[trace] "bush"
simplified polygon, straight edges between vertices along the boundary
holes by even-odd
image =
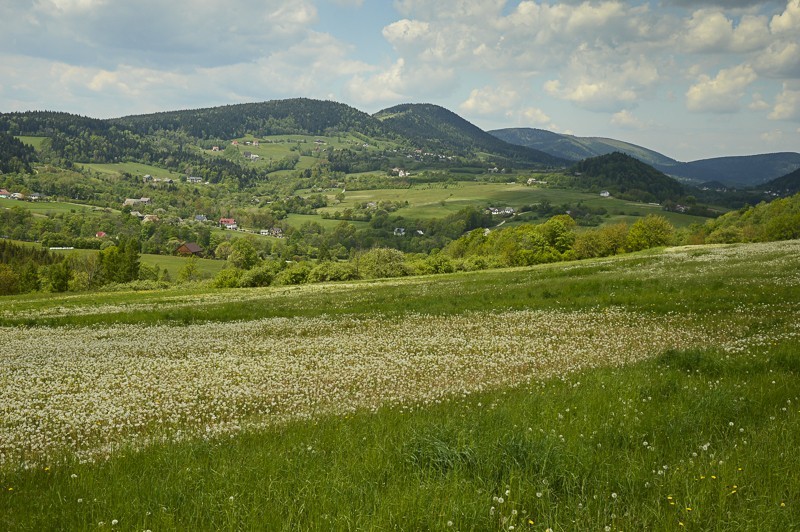
[[[239,280],[238,287],[262,287],[271,285],[275,276],[272,268],[268,265],[262,265],[260,266],[243,272]]]
[[[364,278],[381,278],[396,277],[408,275],[408,270],[404,262],[405,258],[404,254],[398,250],[387,248],[375,248],[363,254],[358,260],[358,270],[360,275]]]
[[[233,288],[238,287],[242,271],[235,268],[227,268],[220,271],[214,278],[212,285],[217,288]]]
[[[308,273],[307,282],[314,283],[318,282],[339,281],[346,281],[358,279],[358,274],[355,267],[352,263],[342,262],[327,261],[321,263],[316,266]]]
[[[288,268],[278,273],[275,277],[274,284],[279,285],[296,285],[306,283],[311,269],[310,264],[303,262],[293,264]]]

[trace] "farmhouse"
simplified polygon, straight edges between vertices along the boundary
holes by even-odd
[[[98,231],[95,236],[97,237],[95,238],[105,238],[107,235],[108,234],[103,231]]]
[[[0,189],[0,198],[9,198],[11,194],[8,190],[4,189]]]
[[[398,227],[394,229],[394,233],[392,233],[396,236],[404,236],[406,231],[405,228],[399,227]]]
[[[610,197],[610,192],[606,190],[602,191],[600,193],[601,198],[602,197]]]
[[[187,242],[178,247],[176,251],[179,255],[186,256],[199,256],[203,251],[202,247],[195,243]]]
[[[194,176],[190,176],[186,178],[186,179],[188,183],[193,183],[197,184],[198,183],[202,183],[203,180],[202,177]]]

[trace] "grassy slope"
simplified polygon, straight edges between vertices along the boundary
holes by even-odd
[[[653,213],[664,215],[677,227],[687,226],[693,223],[704,223],[704,218],[676,213],[664,212],[660,206],[634,203],[613,198],[603,198],[598,195],[572,190],[531,187],[522,184],[458,182],[454,184],[436,183],[415,186],[405,189],[384,189],[347,191],[343,202],[337,204],[334,196],[341,191],[337,190],[328,194],[328,206],[319,211],[331,213],[349,208],[354,208],[359,204],[372,201],[408,201],[410,205],[399,210],[395,214],[410,218],[441,218],[468,206],[510,206],[518,209],[525,205],[533,205],[547,199],[553,206],[582,201],[585,205],[595,208],[603,207],[609,212],[608,223],[623,221],[635,221],[638,217]]]
[[[800,299],[798,242],[750,246],[689,248],[573,264],[392,281],[226,292],[228,303],[218,293],[106,294],[7,298],[12,314],[30,324],[148,323],[252,319],[270,316],[403,315],[412,311],[447,315],[487,309],[554,309],[583,311],[614,306],[645,315],[692,315],[709,326],[734,324],[750,347],[740,352],[713,347],[665,352],[658,358],[627,367],[596,369],[507,389],[457,396],[440,404],[411,405],[292,423],[234,437],[156,446],[142,452],[117,451],[109,462],[9,472],[0,477],[0,527],[14,529],[110,527],[115,518],[124,529],[444,529],[478,530],[519,528],[539,530],[619,529],[623,530],[790,529],[800,521],[800,468],[795,450],[800,442],[800,363],[796,328]],[[72,307],[76,311],[62,318],[35,318],[36,313],[56,307]],[[132,303],[154,305],[149,312],[125,307]]]

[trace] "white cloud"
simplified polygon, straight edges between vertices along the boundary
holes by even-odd
[[[685,32],[681,38],[684,49],[691,53],[716,52],[742,53],[761,49],[770,42],[767,17],[744,15],[735,27],[734,21],[720,10],[702,9],[694,12],[690,20],[686,22]]]
[[[772,77],[781,78],[800,78],[800,43],[796,42],[776,42],[771,45],[760,54],[755,64],[759,72]]]
[[[581,107],[592,110],[613,111],[632,106],[654,85],[659,81],[660,75],[656,66],[645,56],[630,58],[620,63],[615,63],[613,50],[592,50],[585,46],[578,49],[573,55],[561,79],[548,80],[544,85],[545,91],[553,97],[570,101]]]
[[[781,141],[784,137],[784,132],[778,129],[776,129],[771,131],[765,132],[760,135],[761,140],[767,143],[773,143]]]
[[[731,68],[720,70],[714,79],[706,75],[701,75],[697,83],[691,86],[686,94],[686,103],[688,110],[696,112],[703,112],[726,113],[738,111],[740,107],[740,101],[743,96],[747,87],[758,78],[750,65],[742,65]]]
[[[546,126],[551,129],[557,127],[551,121],[551,119],[545,112],[538,108],[534,107],[528,107],[521,110],[521,118],[527,123],[535,125]]]
[[[770,113],[769,118],[775,120],[800,120],[800,84],[793,86],[788,83],[784,83],[782,92],[777,96],[775,105],[772,112]]]
[[[786,10],[781,14],[773,16],[770,24],[770,28],[774,34],[790,33],[796,36],[798,31],[800,31],[800,0],[788,0]]]
[[[770,104],[766,102],[763,97],[760,93],[754,93],[752,96],[752,100],[748,107],[750,109],[756,111],[762,111],[770,108]]]
[[[614,114],[611,119],[610,123],[625,129],[629,129],[640,130],[645,129],[646,125],[632,113],[627,110],[623,110]]]
[[[499,115],[503,114],[516,105],[519,99],[519,93],[514,89],[506,87],[498,87],[486,86],[480,89],[473,89],[467,99],[460,106],[460,110],[468,114],[491,115]]]

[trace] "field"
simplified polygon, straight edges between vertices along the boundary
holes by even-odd
[[[574,190],[536,187],[515,183],[484,183],[460,181],[453,183],[437,183],[414,185],[409,188],[346,191],[344,201],[336,204],[335,197],[339,190],[331,191],[328,195],[328,207],[318,210],[332,214],[367,202],[391,201],[408,202],[408,206],[398,210],[395,214],[409,218],[427,219],[443,217],[470,206],[484,207],[488,205],[498,207],[510,206],[516,209],[526,205],[535,205],[545,201],[554,206],[582,203],[591,208],[604,208],[608,211],[607,223],[630,222],[651,213],[664,215],[677,227],[687,226],[692,223],[705,222],[704,218],[676,213],[664,212],[659,205],[634,203],[613,198],[603,198],[598,195]]]
[[[132,175],[140,178],[148,174],[156,178],[164,179],[170,178],[176,181],[180,179],[181,175],[173,171],[141,163],[129,162],[124,163],[93,164],[87,163],[80,165],[102,174],[111,175],[117,175],[126,172]]]
[[[15,206],[21,207],[35,214],[45,215],[50,213],[55,214],[68,212],[99,211],[104,209],[88,205],[74,203],[45,201],[37,202],[20,201],[14,199],[0,198],[0,209],[9,209]]]
[[[197,288],[161,292],[14,296],[1,300],[0,331],[4,339],[0,372],[0,527],[15,530],[68,529],[183,530],[190,529],[625,530],[792,529],[800,519],[800,319],[800,241],[753,245],[684,247],[575,263],[442,276],[294,287],[211,291]]]

